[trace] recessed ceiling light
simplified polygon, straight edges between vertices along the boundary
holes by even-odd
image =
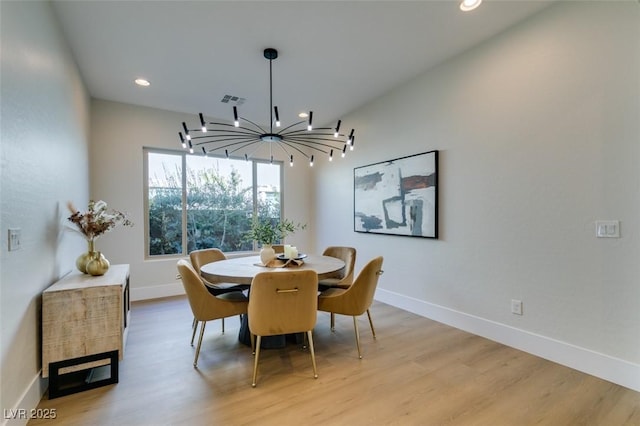
[[[147,87],[145,86],[150,86],[150,82],[148,80],[140,78],[138,78],[133,81],[137,84],[137,85]]]
[[[302,118],[306,118],[308,117],[308,113],[306,112],[302,112],[298,114],[298,117]]]
[[[460,9],[463,11],[470,11],[476,9],[482,2],[482,0],[463,0],[460,5]]]

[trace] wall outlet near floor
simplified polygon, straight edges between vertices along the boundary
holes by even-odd
[[[523,304],[521,300],[512,299],[511,302],[511,312],[516,315],[523,315]]]

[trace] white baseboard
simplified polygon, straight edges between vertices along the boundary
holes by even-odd
[[[32,410],[36,409],[48,386],[48,379],[43,379],[41,376],[41,369],[33,379],[30,384],[21,396],[19,401],[13,408],[9,409],[3,408],[2,426],[22,426],[27,425],[29,418],[32,413]]]
[[[640,365],[544,336],[454,310],[446,307],[434,304],[382,289],[377,289],[375,298],[382,302],[419,315],[486,338],[574,369],[617,384],[636,391],[640,391]]]
[[[172,283],[154,286],[136,287],[131,287],[131,301],[137,301],[146,300],[179,295],[184,295],[185,293],[182,283],[178,282],[176,283]]]

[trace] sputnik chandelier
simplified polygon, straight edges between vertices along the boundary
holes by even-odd
[[[353,151],[355,138],[353,129],[347,134],[340,133],[342,120],[338,120],[335,127],[313,127],[313,111],[308,112],[308,119],[302,120],[281,128],[278,107],[273,105],[272,63],[278,56],[277,49],[267,48],[264,52],[264,57],[269,60],[269,79],[270,123],[268,129],[238,114],[237,106],[233,106],[233,124],[206,120],[202,113],[199,113],[199,127],[189,128],[186,122],[182,123],[183,131],[178,132],[182,147],[193,153],[199,147],[204,155],[211,153],[224,155],[228,158],[232,156],[243,157],[248,160],[265,144],[269,144],[270,159],[272,163],[275,156],[285,155],[292,167],[295,157],[303,156],[313,167],[314,157],[325,154],[330,162],[335,154],[344,157],[348,148]]]

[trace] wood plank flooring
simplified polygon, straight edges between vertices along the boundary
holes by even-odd
[[[56,408],[56,420],[30,420],[29,425],[230,425],[506,425],[601,425],[605,426],[640,425],[640,393],[619,386],[499,344],[377,302],[371,308],[378,339],[373,340],[365,314],[359,320],[363,358],[358,360],[351,317],[336,316],[336,333],[329,332],[329,314],[319,313],[314,335],[319,378],[314,380],[309,354],[296,345],[262,351],[256,388],[251,387],[253,360],[250,348],[238,343],[239,319],[226,319],[226,333],[222,334],[219,320],[207,325],[197,370],[192,365],[195,349],[190,345],[192,313],[184,296],[133,303],[131,326],[124,359],[120,364],[120,380],[117,384],[51,400],[45,395],[38,408]]]

